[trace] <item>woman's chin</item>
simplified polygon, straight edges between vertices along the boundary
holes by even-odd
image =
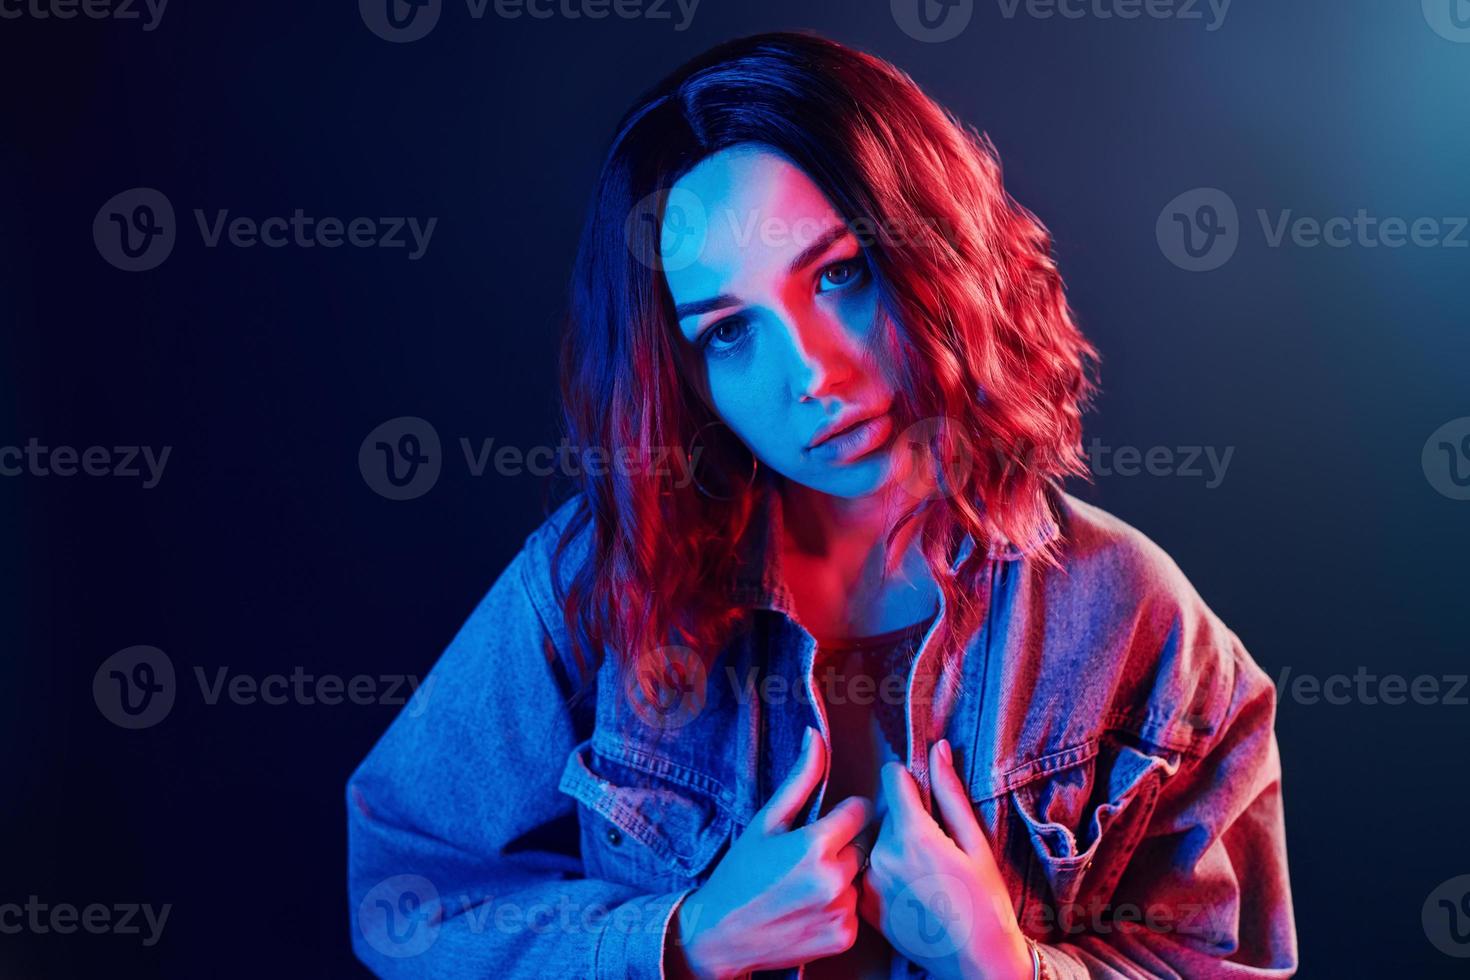
[[[851,499],[869,496],[881,490],[889,479],[889,462],[885,454],[877,453],[863,459],[844,464],[810,465],[788,478],[811,489],[833,496]]]

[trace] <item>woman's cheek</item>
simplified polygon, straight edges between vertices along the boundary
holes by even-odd
[[[788,434],[783,429],[790,421],[782,412],[782,393],[770,382],[770,377],[759,372],[744,371],[711,365],[709,376],[710,390],[715,409],[721,419],[755,454],[769,465],[787,468],[790,451]],[[793,444],[799,446],[802,441],[798,440]]]
[[[707,362],[707,378],[713,404],[723,421],[744,438],[746,434],[755,431],[761,416],[768,415],[775,403],[775,394],[769,382],[770,374],[760,362],[754,350],[754,343],[749,340],[738,348],[725,354],[709,356]]]
[[[837,304],[836,313],[844,332],[862,348],[872,348],[881,340],[879,308],[876,289],[870,285],[842,297]]]

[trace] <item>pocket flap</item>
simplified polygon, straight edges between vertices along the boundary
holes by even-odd
[[[590,739],[578,745],[568,757],[558,788],[594,811],[648,851],[663,866],[679,874],[693,878],[706,868],[729,838],[733,820],[709,795],[605,757],[590,745]]]
[[[1163,776],[1177,768],[1175,761],[1105,737],[1094,751],[1081,761],[1014,787],[1010,794],[1012,805],[1027,830],[1043,872],[1057,902],[1067,904],[1077,900],[1084,875],[1100,862],[1107,867],[1096,872],[1106,891],[1115,882],[1148,822]]]

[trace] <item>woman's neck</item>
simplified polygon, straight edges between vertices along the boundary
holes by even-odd
[[[890,547],[885,538],[897,515],[893,498],[882,493],[854,499],[836,497],[784,480],[781,485],[783,524],[782,556],[784,576],[795,600],[797,616],[807,629],[818,636],[863,636],[886,632],[924,620],[935,611],[939,588],[919,550],[916,521],[909,521]]]

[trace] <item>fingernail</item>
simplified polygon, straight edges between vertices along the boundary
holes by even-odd
[[[804,732],[802,746],[803,749],[807,748],[811,742],[813,734],[813,730],[810,726],[806,726]]]
[[[952,755],[950,745],[946,739],[942,739],[939,743],[939,749],[942,759],[948,764],[952,764]]]

